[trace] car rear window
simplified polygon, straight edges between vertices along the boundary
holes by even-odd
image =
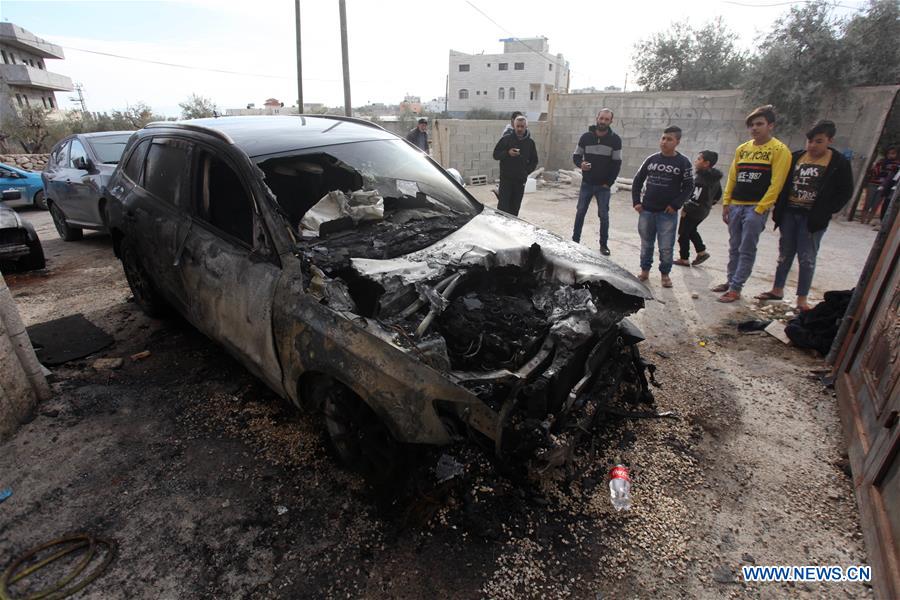
[[[150,140],[144,140],[133,150],[123,168],[124,174],[135,183],[141,183],[140,174],[150,144]]]
[[[124,134],[93,137],[89,139],[89,143],[93,148],[97,156],[100,163],[107,164],[117,164],[121,158],[123,152],[128,141],[132,134]]]

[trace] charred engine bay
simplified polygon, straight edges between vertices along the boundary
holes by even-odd
[[[645,400],[649,397],[640,357],[620,330],[621,319],[643,307],[643,299],[626,294],[604,281],[570,286],[557,281],[539,245],[532,245],[522,264],[488,267],[480,265],[430,265],[438,275],[413,282],[398,276],[369,276],[352,267],[352,258],[392,259],[429,245],[425,241],[443,238],[470,218],[432,214],[426,219],[405,220],[402,225],[390,219],[324,235],[322,239],[303,243],[304,269],[311,274],[308,291],[333,309],[375,320],[392,335],[392,343],[475,394],[498,414],[506,427],[503,437],[504,452],[525,455],[547,446],[552,433],[585,426],[583,410],[590,398]]]

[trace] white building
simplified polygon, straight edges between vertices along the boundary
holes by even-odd
[[[538,119],[542,114],[547,113],[550,93],[567,92],[569,85],[569,66],[562,54],[550,54],[547,37],[534,38],[513,38],[503,39],[504,47],[502,54],[468,54],[451,50],[449,58],[448,109],[450,115],[457,118],[474,109],[485,109],[497,112],[510,112],[518,110],[526,114],[529,119]]]
[[[59,109],[55,96],[55,91],[73,91],[73,86],[70,78],[46,70],[45,59],[64,59],[62,47],[37,37],[30,32],[8,22],[1,22],[0,28],[0,109],[5,112],[9,106],[16,110],[27,107],[35,107],[55,111]]]

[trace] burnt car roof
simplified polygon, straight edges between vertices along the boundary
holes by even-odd
[[[359,119],[335,116],[275,115],[269,116],[240,116],[197,119],[173,122],[155,122],[147,125],[145,129],[178,129],[200,131],[210,133],[238,146],[250,157],[254,157],[328,145],[382,139],[397,139],[394,135],[375,124]]]

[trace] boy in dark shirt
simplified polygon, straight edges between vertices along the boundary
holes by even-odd
[[[694,168],[694,189],[690,198],[684,203],[678,230],[678,238],[680,257],[673,263],[680,266],[696,266],[706,261],[710,256],[698,231],[699,224],[707,218],[713,205],[719,201],[722,195],[722,187],[720,182],[723,176],[721,172],[714,168],[718,158],[718,153],[710,150],[703,150],[697,156],[693,164]],[[698,254],[693,263],[689,261],[691,242]]]
[[[641,240],[640,269],[639,280],[646,281],[649,277],[649,271],[653,261],[654,244],[658,239],[661,281],[663,287],[673,287],[669,274],[672,268],[678,211],[693,190],[692,164],[689,159],[675,150],[681,139],[681,129],[672,125],[664,130],[659,145],[661,151],[647,158],[635,176],[632,187],[634,209],[639,213],[638,229]]]

